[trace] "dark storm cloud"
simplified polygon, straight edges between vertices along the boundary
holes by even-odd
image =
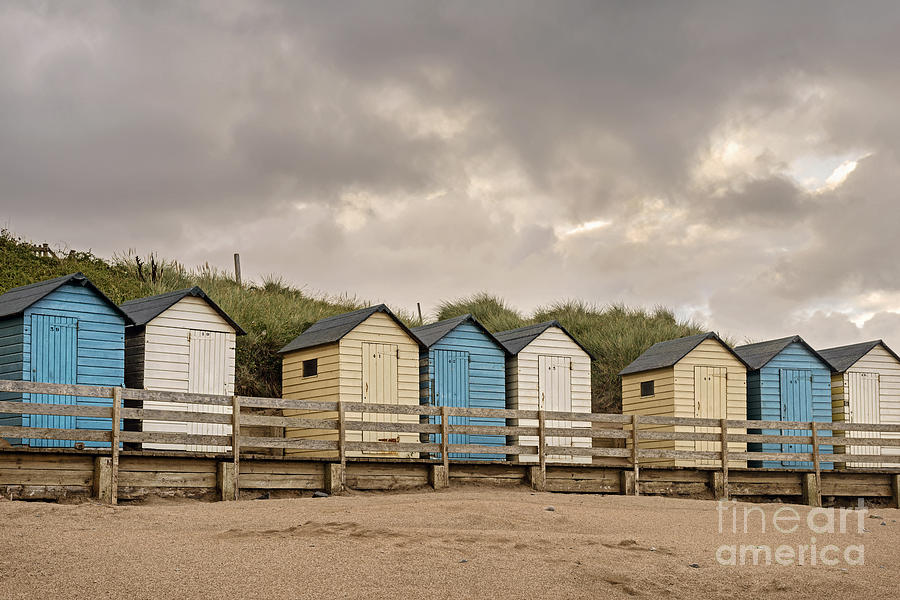
[[[316,290],[347,291],[408,305],[490,288],[525,307],[575,295],[597,302],[665,303],[735,335],[757,338],[803,328],[837,342],[880,326],[899,336],[900,282],[896,241],[900,76],[898,69],[900,11],[894,3],[594,3],[280,2],[52,3],[0,4],[0,220],[23,235],[111,252],[131,247],[221,265],[239,248],[251,273],[281,273]],[[847,178],[825,181],[841,161],[859,165]]]

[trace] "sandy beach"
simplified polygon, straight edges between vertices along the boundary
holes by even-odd
[[[816,533],[807,528],[807,507],[793,506],[800,522],[796,533],[775,533],[772,518],[781,505],[737,504],[737,534],[732,528],[734,513],[717,510],[717,502],[661,498],[533,493],[524,488],[504,489],[461,488],[438,493],[358,494],[339,497],[209,503],[155,499],[139,505],[105,506],[94,504],[69,505],[0,501],[0,598],[77,597],[110,598],[291,598],[320,597],[375,598],[570,598],[623,597],[719,598],[742,597],[789,598],[896,598],[900,583],[900,510],[872,509],[864,516],[864,531],[857,532],[857,515],[848,515],[846,533]],[[824,558],[838,564],[807,564],[800,566],[764,565],[722,566],[716,556],[721,546],[794,547],[809,544],[812,536],[819,550],[832,543]],[[743,509],[752,505],[763,509],[750,513],[748,534],[743,533]],[[847,564],[844,553],[849,546],[853,563],[862,547],[864,565]],[[780,528],[788,530],[790,511],[781,511]],[[818,527],[827,526],[827,514],[818,514]],[[760,531],[765,514],[767,532]]]

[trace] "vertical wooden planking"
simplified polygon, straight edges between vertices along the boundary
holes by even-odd
[[[880,378],[878,373],[862,372],[849,372],[849,421],[855,423],[865,423],[876,424],[881,422],[880,415]],[[879,446],[850,446],[848,449],[850,454],[881,454],[883,449]],[[847,437],[881,437],[880,432],[850,431]],[[877,468],[885,465],[877,463],[847,463],[848,467],[862,467]]]
[[[727,369],[723,367],[695,366],[694,371],[695,407],[694,416],[698,418],[719,419],[726,417],[727,403]],[[721,452],[721,441],[697,440],[694,444],[694,450],[717,452]],[[717,428],[695,426],[694,431],[698,433],[715,433]],[[696,463],[702,465],[716,465],[719,461],[712,459],[698,459]]]
[[[77,319],[72,317],[63,317],[52,315],[32,314],[30,318],[31,328],[31,354],[33,367],[30,380],[50,383],[77,384],[78,347],[77,342]],[[30,426],[70,429],[78,428],[78,421],[76,417],[55,415],[30,415]],[[79,400],[73,396],[42,394],[29,394],[29,401],[38,403],[77,404]],[[32,439],[29,445],[40,447],[60,447],[73,446],[76,442],[65,440],[46,440]]]

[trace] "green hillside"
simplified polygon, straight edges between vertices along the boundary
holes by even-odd
[[[367,302],[354,297],[312,295],[286,284],[278,278],[268,278],[261,282],[245,282],[240,287],[231,274],[205,266],[189,269],[175,261],[124,254],[107,261],[88,252],[54,250],[54,255],[47,255],[40,247],[0,230],[0,291],[77,271],[83,272],[105,293],[116,302],[198,285],[241,325],[249,334],[238,338],[237,359],[237,390],[240,395],[280,396],[281,373],[278,349],[319,319],[365,306]],[[471,312],[493,332],[554,319],[558,320],[597,357],[593,365],[593,405],[595,411],[616,412],[620,410],[621,400],[617,372],[653,343],[700,332],[696,324],[679,321],[669,309],[657,308],[652,310],[634,309],[619,305],[600,307],[577,301],[562,301],[540,308],[530,315],[523,314],[496,297],[484,293],[444,302],[438,308],[438,320]],[[399,317],[412,326],[419,324],[410,312],[397,311]]]

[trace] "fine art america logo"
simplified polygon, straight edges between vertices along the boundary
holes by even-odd
[[[736,501],[718,501],[718,534],[750,535],[785,535],[796,536],[796,543],[771,545],[763,544],[723,544],[716,549],[716,559],[719,564],[725,566],[781,565],[786,566],[836,566],[840,564],[855,566],[864,564],[864,544],[839,545],[817,542],[817,536],[863,533],[867,510],[860,499],[858,509],[813,508],[803,517],[794,507],[781,506],[769,515],[761,507],[742,503],[740,510]]]

